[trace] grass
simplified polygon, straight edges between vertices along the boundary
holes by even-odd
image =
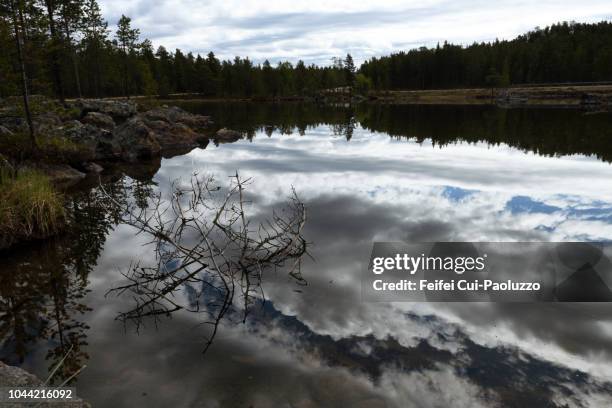
[[[64,137],[58,136],[36,135],[38,150],[35,155],[39,159],[43,159],[47,162],[57,162],[64,163],[74,157],[78,158],[82,147],[76,143]],[[30,136],[26,133],[20,132],[15,132],[11,135],[0,138],[0,151],[9,157],[16,158],[32,156]]]
[[[48,177],[38,171],[30,170],[24,170],[13,176],[7,168],[0,168],[0,247],[7,246],[20,239],[32,239],[46,237],[57,232],[64,223],[65,218],[62,196],[55,190]]]

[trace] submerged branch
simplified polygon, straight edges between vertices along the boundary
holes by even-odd
[[[143,267],[139,262],[131,265],[123,274],[127,282],[109,290],[107,294],[124,295],[129,292],[136,303],[132,309],[117,316],[118,321],[135,323],[137,329],[150,317],[156,324],[159,318],[181,310],[207,315],[205,323],[212,328],[205,341],[204,352],[210,347],[222,319],[230,312],[239,312],[244,322],[252,305],[263,296],[262,279],[266,270],[284,270],[300,284],[307,284],[301,275],[301,258],[306,255],[308,245],[302,234],[306,219],[306,209],[294,190],[281,212],[274,211],[271,217],[252,227],[252,216],[248,211],[253,204],[245,199],[245,191],[252,179],[242,179],[236,172],[225,189],[216,184],[215,179],[194,174],[186,186],[175,180],[168,195],[151,194],[146,208],[131,204],[121,205],[107,194],[109,206],[121,209],[123,222],[135,228],[138,234],[147,235],[155,249],[155,265]],[[234,301],[237,290],[240,295],[238,305]]]

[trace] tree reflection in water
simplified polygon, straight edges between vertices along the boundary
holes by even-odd
[[[242,178],[237,174],[232,177],[229,187],[221,187],[213,177],[204,177],[194,174],[188,182],[175,181],[167,194],[151,193],[147,205],[116,201],[110,193],[107,198],[115,212],[119,209],[124,214],[122,222],[135,227],[139,234],[145,234],[155,249],[155,263],[150,265],[132,264],[123,275],[128,281],[109,290],[108,294],[122,295],[128,293],[135,299],[135,308],[119,314],[118,319],[125,323],[133,322],[138,330],[146,319],[152,318],[156,325],[160,318],[181,310],[203,314],[205,323],[211,328],[204,345],[204,353],[211,346],[221,321],[228,312],[239,312],[245,323],[250,308],[263,294],[261,285],[264,273],[269,270],[283,269],[300,284],[306,284],[300,273],[300,260],[307,252],[307,243],[302,234],[307,210],[294,191],[283,208],[268,219],[257,221],[257,214],[252,214],[253,204],[246,199],[246,191],[251,180]],[[188,288],[192,290],[191,296],[181,296],[181,292]]]
[[[88,277],[98,259],[107,235],[120,219],[119,213],[107,210],[103,202],[109,193],[116,202],[126,202],[125,180],[121,179],[107,184],[104,196],[101,188],[70,194],[66,205],[70,226],[66,235],[54,239],[17,248],[11,250],[11,256],[7,256],[0,274],[0,350],[2,360],[14,364],[21,364],[29,353],[36,348],[38,342],[46,341],[49,345],[46,357],[50,368],[59,367],[50,380],[50,384],[58,384],[71,377],[84,366],[89,357],[86,350],[88,325],[83,321],[83,315],[90,311],[84,300],[88,292]]]

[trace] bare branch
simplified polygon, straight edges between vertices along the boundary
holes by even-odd
[[[236,172],[225,189],[219,186],[213,177],[194,174],[188,184],[176,179],[171,185],[171,191],[165,196],[151,193],[146,209],[130,204],[122,205],[106,193],[108,205],[120,210],[123,222],[136,228],[136,233],[151,237],[149,242],[155,249],[155,265],[143,267],[140,262],[132,263],[123,275],[127,282],[110,290],[107,294],[124,295],[129,293],[135,301],[134,308],[117,316],[118,321],[135,323],[137,331],[149,317],[156,324],[160,318],[181,310],[206,315],[204,323],[212,327],[206,339],[204,352],[210,347],[221,321],[229,312],[240,314],[245,322],[250,308],[256,301],[263,301],[262,280],[266,270],[283,270],[299,284],[306,284],[300,269],[302,257],[307,254],[308,245],[302,234],[306,219],[306,209],[294,190],[281,212],[274,211],[271,216],[253,228],[248,210],[252,204],[245,199],[245,191],[252,179],[243,179]],[[240,295],[239,305],[233,304],[237,290]]]

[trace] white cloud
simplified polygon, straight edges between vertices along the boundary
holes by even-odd
[[[476,41],[511,38],[537,26],[544,26],[561,21],[596,21],[612,17],[612,11],[608,0],[592,0],[580,2],[571,2],[559,0],[531,1],[522,0],[518,1],[502,0],[496,2],[472,0],[454,2],[442,0],[414,1],[389,0],[377,2],[359,2],[344,0],[318,0],[297,2],[288,0],[271,1],[241,0],[167,0],[147,1],[101,0],[102,10],[112,27],[122,13],[131,16],[144,37],[151,38],[155,46],[164,45],[169,49],[180,48],[185,51],[205,53],[211,50],[223,58],[232,58],[237,55],[250,57],[256,61],[288,59],[327,64],[330,58],[352,52],[359,63],[370,56],[387,54],[393,51],[425,45],[431,46],[444,41],[466,44]]]

